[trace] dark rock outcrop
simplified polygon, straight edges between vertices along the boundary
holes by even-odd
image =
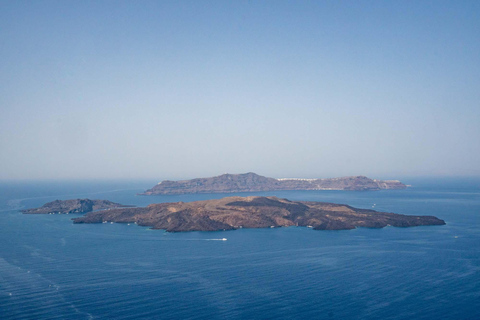
[[[261,176],[254,173],[247,173],[243,174],[224,174],[219,176],[208,178],[199,178],[190,180],[174,181],[166,180],[161,182],[152,188],[146,191],[141,195],[172,194],[203,193],[222,193],[245,192],[272,191],[281,190],[354,190],[359,191],[370,190],[393,189],[403,189],[407,186],[397,180],[374,180],[363,176],[359,176],[325,179],[278,179]]]
[[[381,228],[387,226],[406,227],[428,225],[444,225],[444,221],[432,216],[412,216],[361,209],[357,209],[347,205],[319,202],[297,201],[291,201],[274,197],[254,197],[229,197],[217,200],[210,200],[185,203],[181,202],[153,204],[146,207],[136,208],[113,209],[88,213],[85,216],[73,219],[74,223],[94,223],[109,222],[132,223],[157,229],[163,229],[170,232],[231,230],[241,228],[259,228],[297,226],[307,226],[319,230],[339,230],[352,229],[358,227]]]
[[[47,203],[41,207],[37,208],[28,209],[22,210],[23,213],[28,214],[57,214],[80,213],[85,213],[100,210],[115,208],[128,207],[128,206],[123,205],[106,200],[75,199],[70,200],[57,200]]]

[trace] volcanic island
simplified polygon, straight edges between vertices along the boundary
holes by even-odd
[[[132,207],[113,202],[106,200],[75,199],[69,200],[57,200],[44,204],[42,207],[22,210],[22,213],[27,214],[58,214],[81,213],[86,213],[94,211],[111,209],[116,208]]]
[[[336,190],[359,191],[374,191],[390,189],[406,189],[406,185],[397,180],[384,180],[372,179],[365,176],[353,176],[336,178],[318,179],[288,178],[279,179],[262,176],[252,172],[241,174],[225,174],[208,178],[199,178],[188,180],[173,181],[169,180],[162,181],[153,187],[140,194],[141,195],[167,195],[180,194],[203,193],[227,193],[250,192],[268,191],[289,190]]]
[[[307,201],[292,201],[271,196],[267,197],[253,196],[243,197],[236,196],[219,199],[190,202],[160,203],[141,207],[125,206],[105,200],[80,199],[49,202],[40,208],[23,210],[23,213],[75,213],[88,212],[83,216],[72,219],[74,223],[132,223],[142,226],[147,226],[153,229],[161,229],[169,232],[233,230],[243,228],[270,228],[295,226],[310,227],[316,230],[347,230],[359,227],[374,228],[382,228],[387,226],[404,227],[435,225],[444,225],[445,221],[433,216],[416,216],[374,211],[369,209],[359,209],[343,204]],[[88,202],[89,206],[81,205]]]

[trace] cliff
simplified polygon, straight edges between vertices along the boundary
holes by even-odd
[[[176,181],[164,180],[152,188],[145,191],[142,195],[171,194],[204,193],[222,193],[245,192],[272,191],[281,190],[354,190],[359,191],[389,189],[403,189],[407,186],[397,180],[375,180],[362,176],[357,176],[326,179],[278,179],[261,176],[254,173],[247,173],[243,174],[224,174],[219,176],[207,178],[198,178],[190,180]]]

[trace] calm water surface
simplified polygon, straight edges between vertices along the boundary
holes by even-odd
[[[158,202],[191,201],[222,197],[226,194],[167,196],[135,196],[155,183],[151,181],[126,182],[5,182],[0,184],[0,319],[480,319],[480,179],[432,179],[404,181],[414,186],[406,190],[366,192],[318,191],[290,191],[243,194],[274,195],[294,200],[328,201],[360,207],[406,214],[434,215],[446,221],[446,226],[417,227],[411,228],[358,229],[347,231],[316,231],[306,228],[250,229],[222,232],[167,233],[133,225],[117,224],[75,225],[69,220],[76,215],[21,215],[19,209],[39,206],[56,199],[86,198],[103,199],[142,206]]]

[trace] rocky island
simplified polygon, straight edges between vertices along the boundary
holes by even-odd
[[[181,202],[152,204],[146,207],[121,208],[92,212],[80,217],[72,219],[76,223],[105,223],[109,222],[128,223],[133,223],[143,226],[148,226],[154,229],[161,229],[171,232],[232,230],[242,228],[267,228],[297,226],[310,227],[317,230],[342,230],[353,229],[357,227],[382,228],[387,226],[404,227],[432,225],[445,225],[444,221],[433,216],[413,216],[354,208],[344,204],[304,201],[292,201],[275,197],[264,197],[252,196],[250,197],[228,197],[217,200],[196,201],[187,203]]]
[[[21,210],[24,214],[58,214],[81,213],[86,213],[99,210],[103,210],[115,208],[131,207],[105,200],[76,199],[70,200],[57,200],[47,203],[41,207],[37,208]]]
[[[271,191],[284,190],[350,190],[361,191],[391,189],[406,189],[406,185],[397,180],[379,180],[373,179],[363,176],[355,176],[338,178],[320,179],[278,179],[266,177],[251,172],[243,174],[224,174],[219,176],[207,178],[198,178],[190,180],[174,181],[166,180],[161,182],[152,188],[145,191],[142,195],[166,195],[196,193],[223,193],[246,192]]]

